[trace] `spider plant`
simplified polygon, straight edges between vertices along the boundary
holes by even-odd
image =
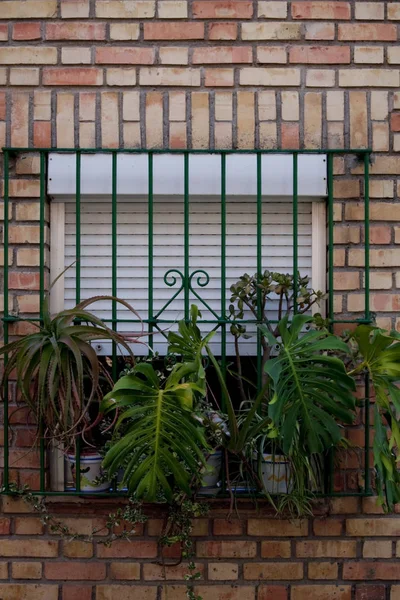
[[[82,433],[82,438],[100,420],[101,414],[91,424],[89,414],[94,402],[102,399],[105,379],[112,388],[112,381],[107,370],[99,360],[91,344],[100,340],[109,340],[123,348],[133,359],[133,354],[128,342],[138,341],[138,336],[128,336],[112,330],[100,319],[86,309],[89,305],[102,300],[111,300],[123,305],[138,317],[137,313],[126,301],[109,296],[96,296],[83,301],[72,309],[64,310],[52,316],[49,309],[49,295],[46,295],[43,306],[41,323],[32,322],[38,330],[0,348],[0,355],[9,355],[3,374],[1,391],[4,395],[4,383],[15,370],[18,390],[33,416],[38,427],[38,435],[44,438],[53,439],[68,449],[72,446],[77,435]]]

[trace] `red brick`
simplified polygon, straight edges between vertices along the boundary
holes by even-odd
[[[41,26],[40,22],[22,22],[13,24],[13,35],[12,33],[13,40],[19,41],[26,40],[36,40],[41,39]]]
[[[56,86],[95,86],[102,85],[103,81],[103,70],[99,68],[81,67],[77,67],[75,68],[47,68],[43,69],[43,85]]]
[[[144,23],[144,40],[199,40],[204,39],[204,23],[170,22],[166,23],[162,22],[157,23]]]
[[[351,600],[352,597],[350,585],[302,585],[300,586],[292,586],[291,591],[291,600]]]
[[[199,0],[193,2],[193,18],[210,19],[216,19],[221,18],[225,19],[229,18],[236,19],[251,19],[253,12],[253,2],[246,0]]]
[[[343,519],[331,519],[328,518],[324,519],[315,519],[313,524],[314,532],[315,536],[338,536],[342,534],[343,526]]]
[[[208,36],[210,40],[233,40],[237,39],[237,23],[210,23],[208,29]]]
[[[9,285],[10,289],[29,290],[38,290],[40,286],[40,277],[39,273],[9,272]]]
[[[64,585],[62,588],[62,600],[91,600],[92,596],[92,587],[80,585]]]
[[[288,594],[287,587],[285,586],[269,585],[265,586],[261,585],[258,589],[258,593],[257,600],[287,600]]]
[[[263,541],[261,544],[261,556],[264,558],[290,558],[291,554],[291,543],[288,541],[277,541]]]
[[[385,600],[386,596],[385,585],[356,585],[356,593],[355,600]]]
[[[0,535],[8,535],[10,532],[10,519],[6,518],[0,518]]]
[[[119,64],[117,65],[134,64],[149,65],[154,63],[154,50],[150,48],[115,47],[114,48],[106,47],[100,47],[96,49],[96,57],[95,62],[98,64]]]
[[[205,69],[205,87],[232,87],[234,84],[234,73],[233,69],[225,68],[214,68],[210,69]]]
[[[253,59],[252,56],[252,50],[250,47],[232,46],[228,46],[224,47],[220,46],[221,47],[209,47],[195,48],[193,52],[193,64],[207,64],[230,63],[251,63]]]
[[[375,24],[367,23],[369,24],[339,24],[338,39],[341,41],[397,41],[397,29],[396,25],[375,23]]]
[[[384,561],[380,562],[370,561],[346,561],[343,566],[343,579],[346,580],[364,580],[362,581],[376,580],[398,581],[399,577],[399,567],[398,562],[394,562]]]
[[[351,59],[350,56],[350,46],[293,46],[289,52],[289,59],[291,63],[318,64],[349,64]]]
[[[391,116],[391,130],[395,132],[399,132],[400,130],[400,112],[396,113],[393,113]]]
[[[295,149],[299,148],[299,124],[289,123],[281,123],[281,144],[283,149]]]
[[[34,135],[34,146],[38,148],[47,148],[51,147],[51,122],[42,121],[34,122],[33,137]]]
[[[340,20],[349,20],[351,17],[350,6],[350,2],[332,1],[298,1],[292,3],[292,17],[295,19],[321,19],[325,20],[329,19]]]
[[[230,521],[225,519],[214,519],[213,527],[213,531],[214,535],[235,535],[239,536],[243,534],[243,521],[236,519]]]
[[[69,562],[49,562],[45,564],[45,577],[49,580],[73,580],[92,581],[103,580],[106,575],[106,565],[101,563],[80,563],[76,561],[71,561]]]
[[[46,23],[46,40],[80,40],[84,41],[91,40],[105,40],[105,24],[99,23],[78,22],[74,21],[75,22],[51,23]]]
[[[372,226],[370,229],[370,242],[373,244],[389,244],[391,241],[392,229],[390,226],[380,225],[378,226]]]
[[[158,549],[156,541],[130,541],[118,540],[113,542],[109,548],[104,545],[98,545],[98,557],[103,558],[156,558],[158,551]]]

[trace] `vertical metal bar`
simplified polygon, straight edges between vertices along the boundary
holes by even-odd
[[[327,158],[327,170],[328,192],[328,316],[331,325],[334,318],[334,240],[334,222],[333,199],[333,154],[328,153]]]
[[[226,154],[221,152],[221,319],[226,319]],[[224,321],[221,325],[221,365],[223,376],[226,377],[226,324]],[[224,410],[224,406],[221,406],[222,410]]]
[[[257,238],[256,242],[257,246],[257,280],[261,279],[262,275],[262,154],[258,152],[257,157],[257,217],[256,234]],[[258,391],[260,391],[262,386],[262,356],[261,333],[258,327],[257,329],[257,383]],[[257,289],[257,319],[258,323],[261,323],[263,318],[262,303],[262,294],[259,286]]]
[[[112,153],[112,294],[113,298],[117,297],[117,154],[114,150]],[[117,349],[116,344],[113,340],[112,345],[112,378],[115,382],[117,378]],[[113,299],[112,302],[112,328],[115,332],[117,329],[117,302]]]
[[[369,194],[369,164],[370,156],[367,152],[364,156],[364,215],[365,249],[365,285],[364,283],[365,291],[365,319],[370,320],[370,308],[369,304],[370,294],[370,275],[369,271],[370,263],[370,226],[369,203],[370,199]]]
[[[189,156],[188,152],[185,152],[184,157],[184,307],[185,321],[189,320],[190,307],[189,294],[189,253],[190,249],[189,238],[189,165]]]
[[[364,238],[365,250],[365,272],[364,276],[365,296],[365,319],[370,320],[370,274],[369,270],[370,264],[370,224],[369,203],[370,199],[369,194],[369,164],[370,156],[367,152],[364,156],[364,212],[364,230],[365,234]],[[370,492],[370,471],[369,448],[370,412],[370,387],[369,374],[367,373],[365,377],[365,421],[364,425],[365,429],[365,490],[366,494]]]
[[[153,240],[154,230],[153,226],[154,218],[153,187],[153,153],[149,151],[148,158],[148,318],[149,322],[148,326],[149,332],[149,349],[153,349],[153,333],[154,329],[153,324],[154,313],[153,302],[153,286],[154,282],[153,279],[154,275],[153,271],[154,265],[154,238]]]
[[[76,221],[75,242],[76,252],[75,275],[76,297],[76,304],[80,303],[81,299],[81,292],[80,288],[81,284],[81,152],[77,149],[76,156]],[[76,460],[75,464],[76,484],[76,491],[80,492],[81,485],[80,476],[80,460],[81,440],[79,436],[76,437]]]
[[[4,151],[4,224],[3,228],[4,236],[4,343],[8,345],[9,337],[9,324],[8,320],[9,314],[8,287],[8,278],[9,266],[8,262],[9,242],[9,154],[7,150]],[[7,378],[4,383],[4,468],[3,485],[5,492],[9,492],[9,435],[8,394],[9,388]],[[4,355],[4,366],[7,366],[8,355]]]
[[[369,375],[370,374],[366,373],[365,378],[365,413],[364,422],[365,434],[364,453],[365,451],[364,460],[364,468],[365,472],[364,477],[364,491],[366,494],[370,493],[370,463],[369,450],[370,442],[369,444],[370,434],[370,384]]]
[[[298,154],[294,152],[293,157],[293,201],[292,205],[293,215],[293,296],[294,298],[293,311],[296,315],[298,307],[297,303],[298,293]]]
[[[81,299],[80,290],[81,268],[81,193],[81,152],[77,149],[76,156],[76,230],[75,235],[76,239],[75,241],[76,253],[75,274],[76,296],[76,304],[79,304]]]
[[[45,154],[42,150],[40,153],[40,206],[39,210],[40,228],[40,235],[39,239],[40,243],[39,256],[40,272],[39,276],[40,286],[40,313],[41,325],[43,322],[43,313],[45,290],[45,281],[44,277],[45,273],[45,204],[46,200],[45,177]],[[39,425],[40,437],[39,445],[40,465],[40,492],[45,492],[45,447],[43,435],[43,426],[41,422]]]

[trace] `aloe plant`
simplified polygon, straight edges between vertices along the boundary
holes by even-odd
[[[101,300],[113,300],[123,305],[138,316],[135,310],[124,300],[108,296],[98,296],[87,299],[71,309],[61,311],[53,317],[50,313],[48,296],[45,296],[42,323],[31,322],[38,330],[0,348],[0,355],[8,355],[8,360],[4,370],[1,389],[4,393],[4,383],[15,369],[18,388],[24,401],[33,415],[43,437],[54,439],[68,447],[72,445],[77,434],[84,434],[91,426],[88,412],[93,402],[101,400],[103,393],[100,386],[101,379],[107,379],[111,388],[112,382],[108,373],[99,360],[91,343],[100,340],[109,340],[123,347],[133,359],[133,355],[127,337],[110,329],[104,322],[86,309],[89,305]]]
[[[122,438],[115,442],[106,454],[103,464],[111,475],[116,473],[122,464],[124,467],[124,478],[122,484],[127,485],[129,492],[139,498],[152,502],[164,496],[168,501],[172,500],[175,487],[191,495],[191,480],[199,476],[199,464],[205,465],[205,452],[209,450],[201,424],[196,419],[194,413],[194,402],[196,394],[203,394],[203,386],[189,379],[197,376],[200,366],[196,360],[175,365],[166,380],[162,381],[151,364],[141,363],[134,367],[133,374],[122,377],[115,385],[113,390],[103,400],[101,410],[108,413],[117,409],[122,412],[116,424],[116,435],[121,427],[127,426]]]

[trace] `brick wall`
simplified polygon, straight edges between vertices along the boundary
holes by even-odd
[[[373,148],[371,171],[371,305],[382,327],[399,326],[400,286],[400,146],[399,2],[242,0],[1,0],[0,5],[0,145],[28,147],[267,148]],[[202,575],[198,588],[205,600],[399,600],[400,594],[395,539],[400,532],[399,517],[383,517],[369,498],[362,503],[354,498],[334,501],[330,516],[298,525],[242,511],[243,522],[225,523],[226,509],[195,525],[198,561]],[[167,570],[168,592],[161,589],[162,573],[155,563],[157,520],[151,522],[132,544],[117,547],[106,556],[102,545],[60,542],[44,531],[36,516],[23,513],[21,506],[4,499],[0,528],[0,596],[7,600],[131,600],[178,600],[185,597],[182,568]],[[38,312],[39,216],[39,156],[26,155],[11,161],[9,281],[11,309],[18,315],[31,316]],[[346,155],[335,159],[335,258],[335,311],[338,316],[363,314],[363,170],[354,158]],[[34,438],[32,427],[22,410],[12,417],[11,478],[38,487],[38,453],[27,453]],[[345,468],[335,482],[336,489],[359,489],[360,461],[356,454],[342,461]],[[78,508],[73,505],[65,510],[77,527],[86,526],[89,517],[102,510],[98,502]],[[353,442],[363,446],[362,418],[347,435]],[[20,323],[11,325],[11,335],[26,333],[31,325]],[[11,412],[15,407],[14,385],[10,385]],[[5,435],[0,427],[0,443]]]
[[[206,600],[390,600],[399,600],[400,590],[398,573],[400,521],[398,516],[383,517],[372,498],[364,499],[363,503],[355,498],[333,500],[329,506],[320,507],[320,514],[309,520],[293,521],[274,519],[270,511],[261,505],[257,511],[244,503],[239,506],[240,519],[226,520],[227,508],[220,503],[212,508],[209,517],[195,520],[193,531],[196,554],[196,571],[201,574],[195,589]],[[38,517],[27,513],[26,503],[3,499],[4,514],[0,521],[0,596],[6,600],[171,600],[186,600],[186,585],[183,579],[188,572],[186,563],[162,568],[157,540],[162,526],[162,519],[154,511],[145,525],[139,526],[132,541],[116,541],[109,547],[102,545],[100,535],[92,542],[59,540],[43,527]],[[95,510],[87,504],[79,507],[74,504],[58,506],[61,517],[72,531],[84,535],[105,525],[105,508],[98,504]],[[169,552],[164,562],[175,562],[174,553]]]

